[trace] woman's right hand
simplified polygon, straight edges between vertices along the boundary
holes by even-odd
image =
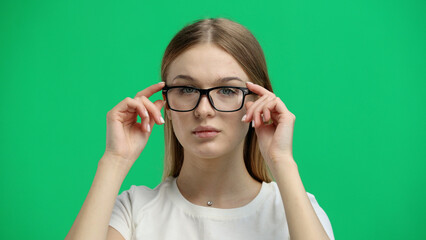
[[[148,98],[163,88],[165,84],[164,82],[160,82],[149,87],[137,93],[134,99],[127,97],[107,113],[107,124],[106,147],[104,156],[107,156],[116,158],[123,162],[129,169],[140,155],[145,147],[152,130],[155,122],[159,125],[165,123],[160,112],[165,102],[162,100],[158,100],[152,103]],[[141,123],[137,123],[137,116],[139,115],[141,119]]]

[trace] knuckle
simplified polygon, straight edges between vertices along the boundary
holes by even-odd
[[[113,116],[114,112],[113,108],[112,110],[108,111],[106,115],[107,120],[108,119],[111,119]]]
[[[139,106],[144,106],[144,103],[141,101],[135,101],[135,103]],[[136,99],[134,100],[138,100],[140,99]]]

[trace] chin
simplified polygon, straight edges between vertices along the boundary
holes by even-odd
[[[218,144],[205,144],[201,145],[191,145],[193,146],[189,148],[187,148],[191,150],[192,154],[196,155],[197,157],[206,158],[215,158],[220,156],[222,154],[221,153],[225,152],[225,148],[224,150],[221,146],[218,146]]]
[[[226,149],[231,145],[226,145],[226,146],[217,142],[210,142],[206,143],[193,143],[187,144],[190,146],[183,146],[185,150],[184,151],[190,152],[190,154],[195,156],[199,158],[204,158],[211,159],[220,157],[225,154],[229,153],[233,149]]]

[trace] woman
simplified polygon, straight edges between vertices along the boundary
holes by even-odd
[[[292,152],[292,140],[295,117],[272,91],[263,51],[254,36],[243,26],[226,18],[200,20],[183,28],[171,41],[164,54],[161,70],[162,81],[141,91],[133,98],[125,99],[107,113],[107,140],[105,153],[99,162],[93,185],[67,237],[73,239],[270,239],[298,239],[334,239],[330,222],[326,214],[318,204],[313,195],[305,191]],[[133,164],[145,147],[154,124],[165,124],[165,168],[162,182],[154,189],[134,185],[116,198],[122,182]],[[159,91],[163,92],[163,99],[152,102],[147,98]],[[165,121],[160,112],[164,105]],[[142,123],[136,123],[138,114]]]

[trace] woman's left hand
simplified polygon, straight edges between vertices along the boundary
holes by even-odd
[[[247,111],[245,117],[244,122],[254,121],[254,126],[261,153],[268,165],[279,163],[281,161],[294,160],[292,151],[293,133],[294,129],[295,115],[289,111],[283,102],[273,93],[259,85],[251,83],[247,83],[248,89],[257,94],[259,97],[255,102],[249,101],[245,104]]]

